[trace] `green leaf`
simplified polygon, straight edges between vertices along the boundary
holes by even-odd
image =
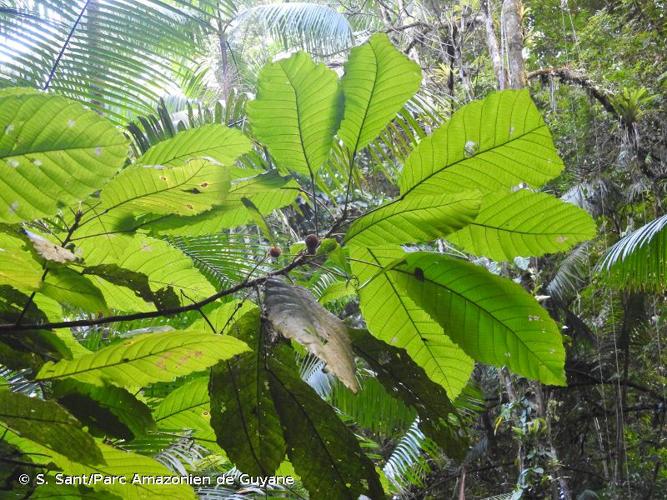
[[[272,172],[240,180],[233,184],[224,202],[207,212],[190,217],[176,216],[168,216],[146,224],[146,228],[160,234],[169,235],[196,236],[216,233],[226,229],[233,228],[247,224],[252,221],[252,215],[242,203],[243,198],[249,199],[264,217],[277,209],[291,204],[300,193],[298,184],[288,177],[282,177]]]
[[[291,57],[266,65],[259,75],[257,96],[256,100],[247,104],[247,111],[253,133],[266,146],[280,167],[305,175],[315,174],[328,158],[334,134],[339,123],[338,110],[338,87],[336,74],[324,65],[314,63],[309,55],[303,52],[298,52]]]
[[[351,267],[360,282],[359,295],[361,309],[368,328],[375,337],[390,345],[405,349],[414,361],[423,368],[432,380],[444,387],[451,399],[456,398],[466,384],[474,366],[473,361],[446,335],[441,326],[413,301],[403,289],[397,285],[395,277],[390,273],[382,272],[382,268],[403,257],[406,253],[399,247],[389,247],[371,248],[351,247]]]
[[[81,421],[92,429],[117,438],[129,440],[141,435],[155,426],[150,409],[125,389],[109,385],[99,386],[83,383],[73,379],[59,381],[54,386],[54,397],[74,415]]]
[[[121,476],[125,478],[124,484],[119,481],[113,482],[98,481],[91,486],[97,491],[107,491],[120,496],[124,500],[136,500],[148,498],[156,498],[180,500],[193,499],[197,498],[190,486],[179,484],[138,484],[131,482],[135,475],[147,477],[167,477],[178,476],[159,462],[149,457],[121,450],[99,442],[98,446],[102,454],[105,465],[91,467],[74,461],[16,433],[10,432],[4,436],[4,440],[17,447],[31,458],[33,462],[46,465],[53,463],[59,467],[65,475],[74,476],[101,474],[105,477],[112,477]],[[56,483],[52,473],[46,478],[49,482]]]
[[[266,365],[265,342],[259,319],[259,309],[255,308],[234,323],[239,329],[238,337],[252,347],[253,352],[245,353],[230,360],[222,362],[212,369],[209,386],[211,405],[211,425],[215,429],[218,443],[238,469],[251,475],[266,476],[274,474],[284,457],[286,448],[279,419],[269,389],[269,381]]]
[[[667,287],[667,214],[651,221],[626,235],[607,250],[595,267],[595,271],[611,284],[636,290],[646,290],[661,291]]]
[[[207,211],[224,200],[230,187],[229,169],[211,163],[207,160],[189,160],[182,166],[169,167],[136,165],[125,169],[104,187],[100,195],[101,201],[91,218],[97,218],[113,210],[117,218],[119,213],[171,215],[172,214],[190,216]]]
[[[108,312],[108,308],[106,303],[102,294],[88,278],[71,269],[64,267],[50,268],[39,292],[61,303],[65,303],[85,310],[90,312],[101,313]]]
[[[101,266],[114,266],[146,277],[152,293],[165,296],[170,286],[183,303],[189,303],[193,300],[201,299],[214,294],[215,290],[208,280],[196,268],[191,259],[165,241],[141,235],[110,234],[101,238],[84,237],[75,241],[81,252],[86,265],[92,268],[91,273]]]
[[[206,376],[202,377],[198,377],[182,385],[173,391],[162,400],[154,412],[154,419],[160,428],[169,429],[181,428],[172,426],[174,417],[190,410],[203,408],[208,409],[210,399],[208,391],[209,377]]]
[[[479,266],[444,255],[416,252],[405,255],[401,262],[385,271],[409,296],[443,326],[446,333],[468,354],[479,361],[499,366],[506,365],[517,374],[553,385],[565,385],[564,363],[565,354],[560,333],[558,327],[548,314],[522,287],[511,281],[492,274]]]
[[[273,358],[269,358],[269,376],[271,393],[282,424],[289,458],[312,498],[356,499],[363,494],[371,498],[384,498],[384,494],[373,464],[363,452],[356,438],[337,416],[333,408],[318,396],[314,390],[300,379],[294,367],[289,367]]]
[[[54,401],[44,401],[17,393],[2,391],[0,395],[0,420],[22,436],[35,441],[75,461],[90,464],[97,464],[104,463],[103,456],[92,437],[81,429],[80,422]]]
[[[557,176],[563,168],[563,164],[555,148],[549,131],[527,90],[508,90],[491,93],[486,99],[468,104],[454,113],[449,121],[430,136],[422,140],[406,160],[399,182],[401,194],[439,195],[445,192],[455,193],[475,189],[485,192],[506,190],[523,183],[536,187]]]
[[[393,395],[393,388],[388,391],[376,377],[362,379],[360,392],[354,394],[340,383],[335,382],[332,387],[331,393],[326,399],[343,415],[350,418],[358,426],[384,438],[400,438],[416,419],[417,415],[415,410]]]
[[[345,66],[345,74],[341,81],[345,100],[344,114],[338,134],[351,153],[361,150],[377,137],[403,106],[418,90],[421,80],[421,72],[419,66],[396,49],[385,33],[375,33],[367,43],[353,49]]]
[[[20,291],[34,291],[38,289],[41,283],[41,277],[43,273],[42,266],[35,260],[30,252],[27,244],[22,240],[4,233],[0,233],[0,285],[8,285]]]
[[[180,386],[163,399],[154,412],[154,418],[159,429],[172,432],[192,431],[192,437],[206,447],[217,453],[222,451],[217,445],[214,431],[210,424],[210,401],[208,389],[209,377],[205,376],[196,378]]]
[[[144,386],[157,382],[166,382],[189,373],[207,368],[220,360],[230,358],[249,349],[244,343],[232,337],[202,333],[198,331],[171,331],[163,333],[153,333],[138,335],[95,352],[72,360],[62,360],[56,363],[47,362],[38,373],[37,379],[46,380],[73,377],[80,381],[98,385],[109,382],[124,386]]]
[[[418,412],[420,429],[433,440],[452,458],[462,459],[468,448],[466,440],[456,430],[462,426],[454,406],[447,395],[443,387],[433,382],[426,374],[423,368],[416,364],[404,350],[393,347],[375,338],[367,330],[351,329],[350,334],[355,352],[367,362],[389,394],[414,408]]]
[[[102,293],[107,292],[105,296],[109,295],[116,299],[116,291],[128,288],[133,291],[136,296],[129,302],[134,305],[139,297],[145,301],[152,302],[156,305],[158,309],[165,309],[178,306],[180,302],[178,297],[171,286],[159,289],[156,293],[152,290],[147,276],[141,273],[124,269],[112,264],[103,264],[101,265],[88,267],[84,269],[84,274],[101,278],[96,281],[96,283],[105,283]],[[124,304],[119,304],[118,309],[122,309]]]
[[[455,195],[411,197],[407,199],[400,199],[373,210],[355,221],[350,227],[345,236],[345,243],[369,247],[408,243],[429,242],[453,232],[471,223],[477,214],[480,204],[480,193],[473,191]]]
[[[251,141],[237,130],[218,124],[211,124],[179,132],[172,138],[160,142],[153,146],[143,155],[136,160],[136,164],[149,165],[180,166],[186,163],[188,159],[197,158],[212,159],[223,166],[231,166],[238,157],[250,151],[251,147]]]
[[[510,260],[518,256],[540,256],[546,253],[559,252],[570,248],[577,243],[594,237],[596,229],[594,221],[584,210],[546,194],[521,190],[510,193],[490,193],[484,197],[481,209],[474,221],[454,234],[447,236],[448,240],[470,253],[480,256],[485,256],[498,261]]]
[[[52,216],[61,207],[75,204],[102,186],[123,165],[128,151],[128,144],[120,131],[93,111],[87,110],[80,104],[61,97],[24,89],[0,90],[0,222],[12,223]]]

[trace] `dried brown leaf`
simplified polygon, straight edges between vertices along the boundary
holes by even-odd
[[[360,389],[355,374],[354,356],[346,326],[340,319],[321,306],[310,292],[303,287],[290,285],[280,278],[270,278],[265,284],[265,305],[268,318],[275,330],[288,339],[293,339],[303,345],[312,353],[326,363],[328,369],[352,391],[356,392]]]

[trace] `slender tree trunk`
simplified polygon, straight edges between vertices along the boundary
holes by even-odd
[[[526,83],[526,76],[523,58],[523,33],[522,28],[523,6],[521,0],[503,0],[501,19],[502,29],[507,55],[508,81],[509,88],[518,89],[525,87]]]
[[[493,14],[492,0],[485,0],[482,4],[482,8],[485,24],[487,47],[491,58],[499,89],[503,89],[506,88],[506,82],[505,71],[501,54],[499,48],[493,22],[492,12]]]
[[[504,0],[502,5],[501,20],[501,33],[506,54],[502,54],[498,48],[498,43],[493,25],[491,0],[485,0],[482,5],[485,24],[487,45],[498,83],[498,89],[510,88],[517,89],[523,88],[527,85],[526,73],[523,58],[523,37],[522,22],[523,8],[521,0]],[[542,419],[547,423],[546,444],[555,462],[558,463],[558,455],[552,439],[546,400],[541,383],[531,381],[530,386],[534,394],[533,408],[535,416]],[[560,466],[556,465],[553,469],[554,474],[559,479],[553,483],[551,494],[554,499],[564,499],[568,500],[572,498],[567,482],[563,476]],[[510,374],[503,368],[499,373],[501,381],[505,387],[510,402],[516,403],[520,399],[513,386]],[[518,455],[519,473],[529,461],[526,456],[527,450],[520,445]],[[507,61],[507,76],[503,62],[503,55]]]
[[[230,94],[232,74],[230,70],[228,49],[227,44],[226,28],[219,16],[217,20],[218,34],[218,42],[220,54],[220,70],[218,73],[218,83],[220,87],[222,99],[226,100]]]

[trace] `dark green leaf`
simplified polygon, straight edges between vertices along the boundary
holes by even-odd
[[[0,394],[0,420],[10,428],[22,436],[35,441],[75,461],[86,464],[99,464],[104,463],[104,458],[92,437],[81,429],[81,423],[58,404],[52,401],[45,401],[29,397],[22,394],[3,391]]]

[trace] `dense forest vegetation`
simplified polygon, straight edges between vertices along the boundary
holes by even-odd
[[[258,498],[667,499],[667,335],[667,73],[667,4],[661,0],[337,0],[314,2],[264,2],[252,0],[0,0],[0,498]]]

